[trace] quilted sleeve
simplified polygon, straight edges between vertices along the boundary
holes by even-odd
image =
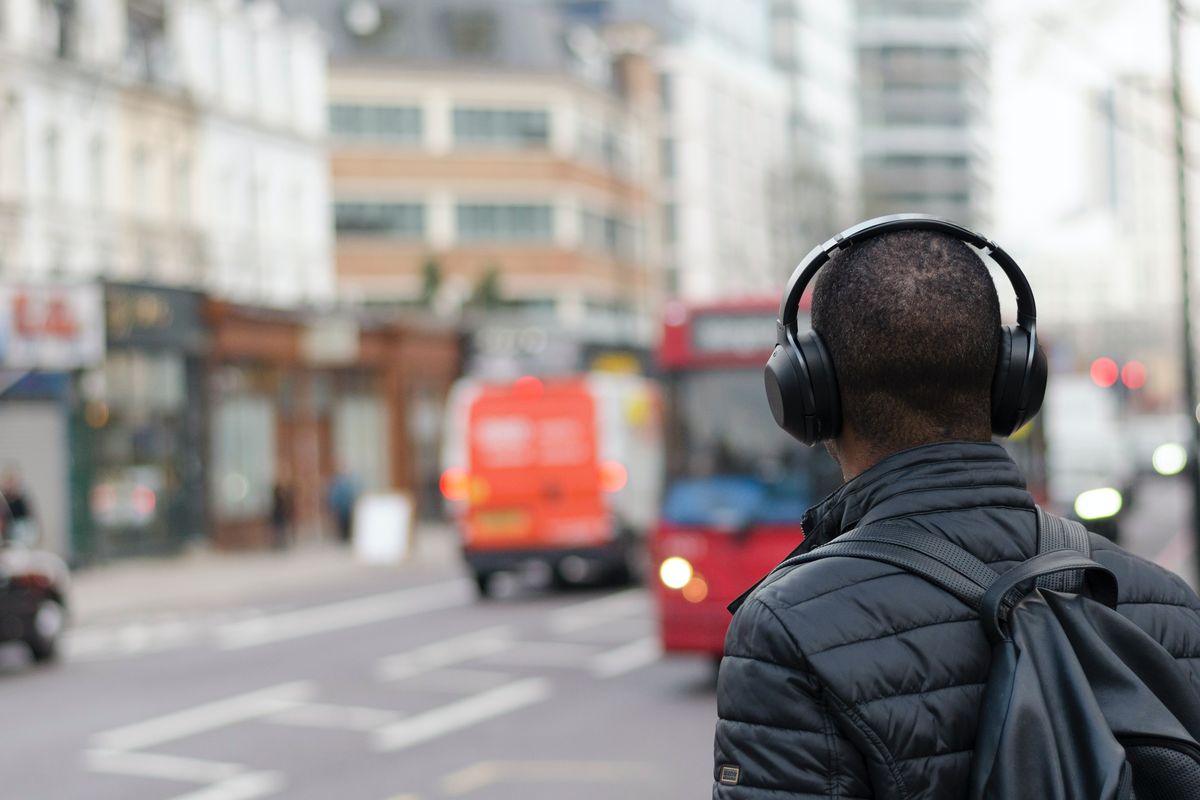
[[[840,798],[848,800],[873,797],[862,757],[852,744],[839,734],[822,686],[808,667],[798,645],[770,607],[753,598],[737,612],[727,635],[725,652],[718,678],[718,719],[715,739],[714,800],[807,800],[811,798]]]

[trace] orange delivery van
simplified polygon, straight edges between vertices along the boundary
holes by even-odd
[[[659,396],[655,384],[637,375],[593,373],[559,378],[523,377],[511,382],[492,382],[470,378],[460,380],[451,392],[443,446],[441,486],[461,537],[464,556],[482,595],[488,596],[495,573],[549,569],[557,582],[576,582],[598,578],[628,580],[644,559],[644,541],[656,518],[661,477],[662,443]]]

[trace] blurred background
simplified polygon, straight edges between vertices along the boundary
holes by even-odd
[[[811,247],[865,217],[913,210],[952,218],[996,240],[1022,265],[1034,289],[1052,376],[1043,414],[1006,443],[1038,500],[1195,582],[1200,490],[1192,276],[1200,246],[1200,4],[1171,0],[6,0],[0,8],[0,642],[0,695],[23,731],[1,754],[3,796],[150,798],[690,797],[709,792],[714,669],[732,600],[798,543],[802,511],[840,483],[824,451],[800,448],[773,425],[760,384],[783,282]],[[1003,276],[998,286],[1008,321],[1016,308]]]

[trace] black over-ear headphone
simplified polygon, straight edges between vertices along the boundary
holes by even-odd
[[[798,332],[797,321],[800,300],[815,274],[834,254],[882,234],[910,230],[929,230],[955,237],[989,255],[1004,271],[1017,294],[1017,326],[1002,326],[991,392],[991,424],[994,435],[1009,436],[1039,412],[1048,379],[1045,353],[1037,346],[1035,300],[1029,283],[1015,261],[997,245],[981,235],[948,220],[921,214],[898,214],[868,220],[850,228],[813,249],[795,269],[786,286],[777,321],[777,344],[765,367],[766,390],[773,417],[784,430],[808,446],[837,436],[841,427],[840,400],[834,365],[824,344],[816,331]]]

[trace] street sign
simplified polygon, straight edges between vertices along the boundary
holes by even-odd
[[[0,368],[38,370],[69,370],[95,365],[103,361],[105,352],[105,325],[102,293],[99,285],[43,284],[0,284]]]

